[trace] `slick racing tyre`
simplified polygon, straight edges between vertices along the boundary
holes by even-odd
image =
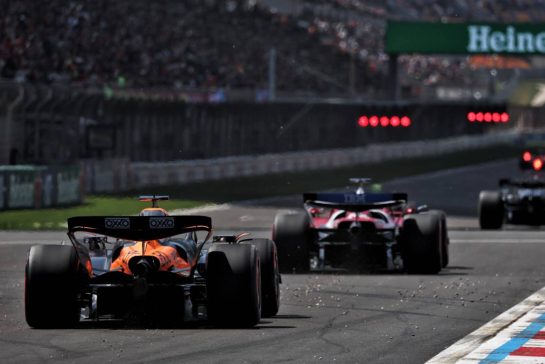
[[[309,246],[311,238],[310,225],[310,220],[308,216],[305,212],[297,212],[299,213],[280,214],[276,215],[274,222],[272,235],[277,247],[278,255],[278,260],[280,272],[291,273],[295,272],[302,273],[309,271],[310,261]]]
[[[278,268],[278,262],[277,251],[275,243],[268,239],[256,239],[245,240],[242,244],[250,244],[256,247],[260,259],[261,279],[261,313],[262,317],[272,317],[278,313],[280,302],[279,300],[280,296],[280,276]]]
[[[448,234],[448,230],[446,220],[446,215],[443,211],[439,210],[430,210],[429,213],[432,214],[436,214],[439,218],[441,222],[441,249],[442,267],[444,268],[448,266],[449,262],[449,248],[450,242]]]
[[[83,280],[76,252],[73,246],[62,245],[43,245],[41,246],[32,246],[29,253],[25,271],[25,314],[28,325],[35,328],[64,328],[73,326],[79,321],[80,308],[78,304],[78,291]]]
[[[479,222],[481,229],[499,229],[502,227],[504,216],[504,209],[500,193],[496,191],[481,191],[479,198],[479,209],[478,207]]]
[[[403,223],[402,240],[402,245],[404,253],[404,263],[406,268],[409,273],[433,274],[438,273],[442,267],[441,251],[442,253],[441,240],[441,221],[438,214],[416,214],[406,216]]]
[[[206,280],[208,303],[207,311],[209,322],[219,326],[244,327],[251,327],[259,323],[261,315],[261,285],[259,256],[255,247],[249,244],[236,244],[214,243],[210,249],[207,256]]]

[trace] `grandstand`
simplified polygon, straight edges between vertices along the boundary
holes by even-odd
[[[387,22],[392,19],[461,22],[472,20],[499,20],[539,22],[545,19],[545,1],[504,0],[500,1],[348,0],[71,0],[2,0],[3,12],[0,16],[0,131],[0,163],[72,163],[81,158],[127,158],[133,161],[184,160],[358,146],[370,142],[411,140],[485,131],[466,125],[466,108],[478,100],[496,107],[505,102],[508,89],[518,87],[517,71],[499,69],[504,65],[534,67],[539,57],[527,56],[502,62],[485,55],[480,57],[413,55],[389,57],[384,50]],[[412,116],[415,122],[410,130],[353,131],[359,117],[371,113]],[[390,99],[391,85],[392,65],[398,66],[402,100]],[[535,87],[530,84],[517,97],[522,100],[530,98]],[[524,121],[531,124],[538,118],[525,116]],[[275,103],[262,103],[273,99],[271,92],[276,92]],[[282,141],[270,143],[271,135]],[[532,116],[535,110],[521,110]]]
[[[19,1],[3,0],[3,13],[0,17],[0,70],[3,79],[40,84],[70,84],[88,87],[120,87],[134,89],[228,89],[268,90],[268,55],[271,48],[276,49],[276,85],[279,93],[346,96],[355,94],[373,98],[385,97],[387,65],[387,57],[382,50],[386,19],[400,19],[442,21],[478,20],[489,21],[545,21],[545,1],[515,0],[448,1],[402,0],[324,0],[314,1],[292,0],[170,0],[148,1],[140,0],[96,1],[25,0]],[[474,83],[478,80],[464,58],[401,57],[402,84]]]

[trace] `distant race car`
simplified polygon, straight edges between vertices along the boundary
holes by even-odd
[[[541,147],[533,147],[529,148],[525,148],[520,155],[519,160],[519,168],[523,170],[530,170],[539,171],[543,169],[545,161],[545,148]]]
[[[499,185],[500,187],[498,191],[481,191],[479,197],[479,203],[478,210],[480,227],[483,229],[500,229],[504,223],[509,224],[536,225],[545,225],[545,181],[532,178],[519,180],[501,179]]]
[[[142,210],[139,216],[107,216],[73,217],[68,219],[68,236],[72,245],[36,245],[30,249],[25,272],[25,311],[27,324],[35,328],[70,327],[81,321],[127,320],[156,325],[176,325],[187,321],[206,320],[217,325],[248,327],[256,325],[262,317],[275,316],[279,307],[279,276],[275,243],[267,239],[250,239],[246,233],[235,236],[215,236],[208,245],[212,233],[211,218],[204,216],[169,216],[166,211],[157,206],[157,201],[167,199],[167,196],[142,196],[140,201],[152,201],[153,207]],[[200,230],[207,234],[199,243],[197,234]]]
[[[303,272],[330,268],[406,270],[411,273],[437,273],[449,264],[449,241],[446,223],[446,215],[441,211],[436,210],[428,211],[426,206],[417,207],[408,203],[407,193],[366,193],[362,184],[369,181],[365,179],[350,179],[360,185],[354,193],[307,193],[303,195],[304,211],[292,213],[280,213],[275,218],[272,235],[277,247],[281,272]]]

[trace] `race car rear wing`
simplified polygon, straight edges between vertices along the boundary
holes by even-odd
[[[380,208],[398,205],[408,202],[408,197],[406,193],[367,193],[363,194],[349,193],[305,193],[303,196],[304,203],[311,205],[320,207],[335,208],[350,211],[363,211],[375,208]]]
[[[80,231],[104,235],[125,240],[146,241],[165,238],[184,233],[195,231],[206,231],[210,232],[212,228],[211,218],[206,216],[86,216],[82,217],[73,217],[68,219],[68,234]]]

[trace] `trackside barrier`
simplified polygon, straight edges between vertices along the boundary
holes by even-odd
[[[223,158],[229,156],[247,156],[293,153],[303,150],[319,150],[341,148],[357,148],[374,143],[402,142],[437,139],[468,135],[481,135],[494,131],[503,131],[515,128],[522,122],[528,127],[539,126],[541,108],[517,108],[517,112],[510,112],[513,121],[506,123],[469,123],[467,119],[468,111],[475,110],[474,102],[363,101],[321,98],[284,98],[276,102],[257,103],[252,100],[234,100],[218,103],[184,97],[185,93],[176,91],[155,93],[131,90],[116,90],[112,93],[106,93],[101,90],[62,85],[36,85],[28,83],[0,82],[0,109],[9,111],[0,115],[0,163],[45,165],[78,163],[81,159],[102,159],[125,158],[137,162],[162,162],[176,160],[195,160]],[[377,116],[408,115],[412,121],[410,127],[362,127],[357,123],[362,115]],[[106,171],[96,171],[94,177],[97,188],[115,189],[115,176]],[[506,104],[480,101],[480,108],[508,108]],[[256,167],[247,166],[234,175],[253,175]],[[203,179],[217,172],[205,168]],[[218,179],[227,172],[218,172]]]
[[[217,180],[226,178],[252,176],[278,173],[307,171],[312,170],[382,162],[395,159],[406,159],[431,155],[442,155],[455,152],[499,145],[513,144],[520,136],[512,130],[507,132],[421,141],[369,145],[361,148],[337,149],[307,152],[287,153],[199,160],[149,163],[145,162],[135,162],[130,164],[130,188],[135,189],[152,186],[194,183],[207,180]]]
[[[81,175],[79,167],[75,166],[62,167],[52,166],[48,167],[36,166],[0,166],[0,210],[30,208],[52,207],[77,204],[83,202],[83,192],[81,182]]]
[[[128,190],[132,184],[130,183],[131,176],[129,159],[119,158],[113,158],[115,159],[97,160],[83,160],[79,163],[82,171],[83,187],[84,191],[88,193],[99,193],[118,192]]]
[[[3,171],[0,170],[0,210],[2,210],[6,208],[7,204],[7,180],[6,182],[7,177],[7,173]]]

